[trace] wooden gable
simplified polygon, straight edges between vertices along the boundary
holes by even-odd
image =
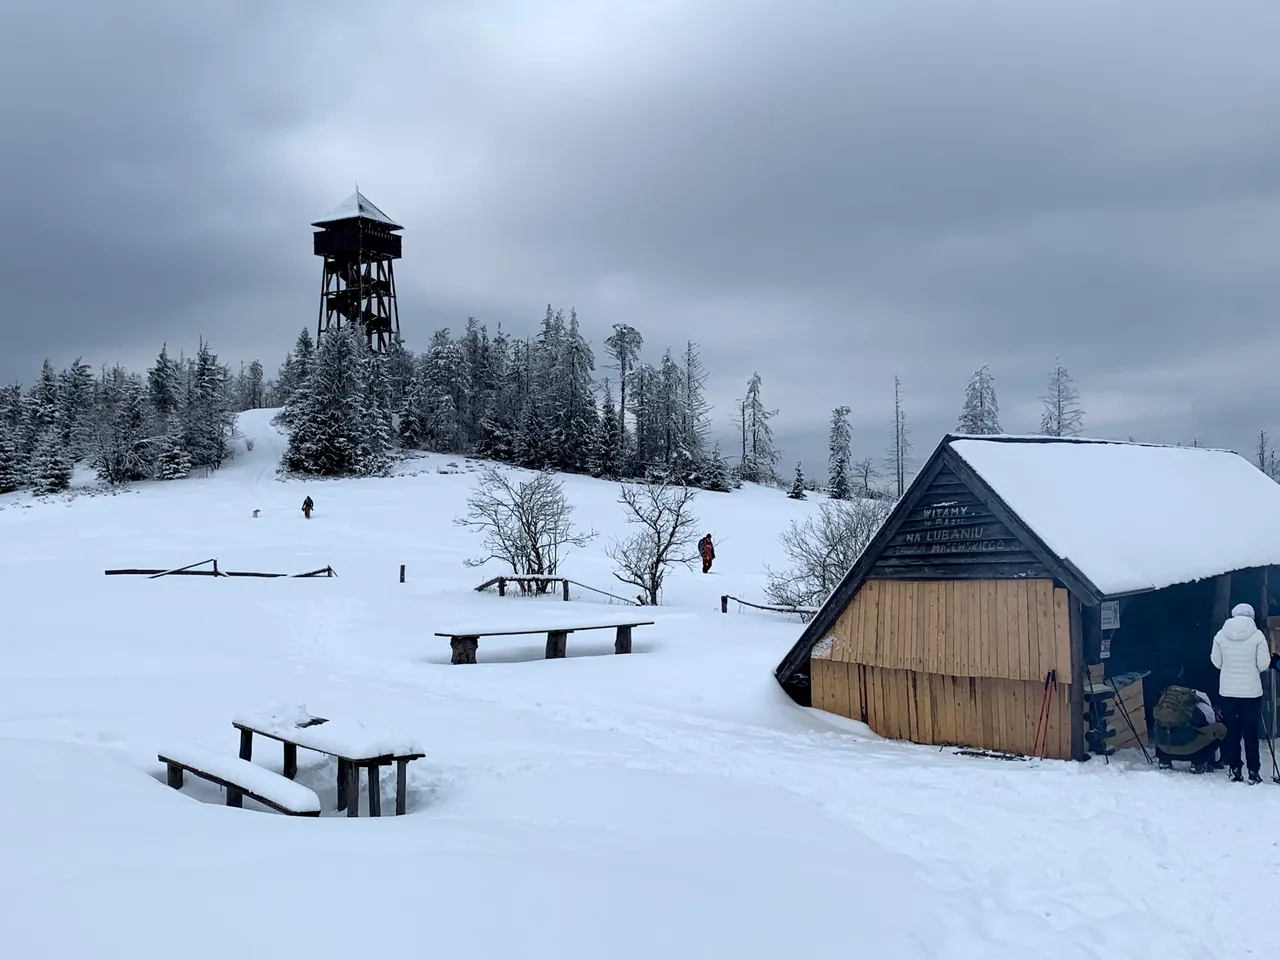
[[[888,541],[882,546],[865,575],[871,579],[908,580],[1051,579],[1053,575],[1032,548],[999,519],[989,506],[945,460],[933,476],[911,501]]]

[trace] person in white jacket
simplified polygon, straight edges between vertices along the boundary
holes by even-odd
[[[1248,604],[1239,604],[1232,609],[1230,617],[1214,637],[1210,660],[1220,672],[1220,705],[1227,728],[1227,735],[1222,749],[1223,759],[1229,767],[1231,780],[1241,782],[1241,741],[1243,736],[1245,758],[1251,783],[1261,783],[1258,726],[1263,691],[1260,674],[1271,666],[1272,659],[1266,639],[1255,623],[1253,608]]]

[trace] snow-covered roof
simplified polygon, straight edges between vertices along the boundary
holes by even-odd
[[[951,437],[948,445],[1058,557],[1070,561],[1104,596],[1151,590],[1247,568],[1280,564],[1280,486],[1238,454],[1221,450],[1068,439]]]
[[[313,222],[312,226],[319,226],[351,219],[362,218],[384,223],[393,229],[403,229],[364,196],[357,190],[338,206],[325,216]]]

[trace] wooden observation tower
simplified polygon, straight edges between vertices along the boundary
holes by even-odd
[[[331,327],[341,327],[343,323],[359,323],[367,338],[370,349],[380,353],[386,350],[393,332],[400,332],[392,261],[401,257],[401,237],[396,231],[404,230],[357,190],[332,212],[311,225],[320,229],[314,233],[314,253],[323,258],[322,288],[317,331],[318,336]]]

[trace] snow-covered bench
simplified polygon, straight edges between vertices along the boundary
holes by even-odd
[[[637,621],[632,617],[620,618],[602,618],[584,623],[570,623],[566,621],[557,621],[549,625],[527,629],[509,626],[478,627],[471,625],[458,625],[446,630],[436,632],[435,636],[448,637],[451,643],[453,664],[475,663],[479,638],[487,636],[505,636],[528,635],[545,633],[547,637],[545,657],[549,659],[566,657],[568,633],[601,629],[616,629],[615,654],[629,654],[632,650],[632,630],[639,626],[652,625],[655,621]]]
[[[337,810],[346,810],[349,817],[358,817],[359,797],[359,775],[361,768],[367,769],[369,808],[369,816],[381,816],[381,798],[379,786],[379,768],[394,763],[397,769],[396,814],[401,815],[407,811],[407,764],[425,756],[420,745],[414,740],[367,728],[358,722],[326,719],[297,710],[236,715],[232,724],[240,733],[240,759],[245,762],[251,761],[253,738],[255,734],[283,743],[285,776],[290,782],[297,772],[297,751],[299,747],[332,756],[337,760]]]
[[[303,816],[319,816],[321,809],[319,798],[311,789],[248,761],[189,744],[175,744],[159,752],[158,759],[167,765],[167,784],[175,789],[182,789],[185,771],[226,788],[226,806],[242,807],[244,795],[288,815]]]

